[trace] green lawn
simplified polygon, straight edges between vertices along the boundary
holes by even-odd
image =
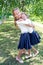
[[[15,58],[18,53],[17,46],[18,46],[19,37],[20,37],[20,30],[16,30],[16,28],[15,28],[14,24],[11,22],[11,23],[9,22],[9,23],[4,23],[4,24],[0,25],[0,65],[43,65],[43,33],[40,30],[39,33],[41,37],[41,43],[38,46],[35,46],[39,50],[39,54],[35,57],[27,60],[23,59],[24,60],[24,63],[23,64],[18,63]],[[24,58],[23,56],[22,58]],[[41,29],[40,29],[41,30]]]

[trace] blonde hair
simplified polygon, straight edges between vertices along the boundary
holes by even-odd
[[[17,8],[13,9],[13,17],[14,15],[14,11],[19,10],[18,6]],[[16,22],[18,19],[17,20],[15,16],[14,18]]]
[[[13,9],[13,17],[14,15],[14,11],[19,10],[18,6],[17,8]],[[15,26],[17,25],[16,22],[17,20],[15,16],[14,18],[15,24],[14,22]]]

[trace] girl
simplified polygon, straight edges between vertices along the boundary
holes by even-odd
[[[31,42],[32,48],[34,52],[33,57],[36,56],[39,52],[33,47],[36,44],[40,43],[40,37],[39,34],[34,30],[34,26],[32,22],[30,19],[28,19],[27,15],[23,12],[21,15],[22,15],[22,18],[23,20],[28,21],[28,24],[31,24],[32,26],[29,25],[29,27],[26,28],[27,28],[30,35],[30,42]],[[27,56],[27,58],[29,57]],[[33,27],[32,27],[33,26]]]
[[[26,27],[25,28],[24,24],[21,23],[21,21],[25,22],[23,21],[25,20],[21,19],[21,14],[18,8],[14,10],[13,13],[15,20],[15,26],[17,23],[17,25],[21,31],[20,41],[18,46],[19,52],[17,57],[16,58],[17,61],[21,63],[23,63],[23,60],[20,58],[24,51],[24,49],[28,49],[29,48],[30,50],[31,46],[27,39],[28,35],[28,31]],[[24,44],[28,43],[27,44],[27,45]],[[27,54],[30,55],[29,53]],[[30,51],[29,49],[28,53],[29,51]],[[19,21],[19,19],[20,19],[20,20]],[[28,46],[28,44],[29,44],[29,45]]]
[[[20,58],[24,51],[24,49],[27,49],[28,51],[28,55],[30,55],[30,53],[32,46],[31,47],[32,44],[30,38],[31,38],[31,34],[29,34],[28,27],[35,27],[27,22],[29,21],[27,21],[23,20],[21,16],[21,14],[19,10],[20,9],[15,9],[13,12],[15,18],[15,22],[21,31],[20,41],[18,46],[19,52],[17,58],[16,56],[16,60],[20,62],[21,63],[23,63],[23,60]],[[33,30],[31,31],[33,32]],[[32,33],[32,34],[33,34],[34,33]]]
[[[26,21],[27,21],[28,24],[25,24],[29,26],[30,27],[27,27],[30,37],[30,40],[32,48],[34,52],[33,57],[37,55],[39,52],[32,46],[40,42],[40,37],[38,33],[34,30],[34,26],[32,22],[30,22],[32,21],[28,19],[26,14],[24,13],[20,14],[22,15],[21,18]],[[27,55],[26,58],[28,58],[32,56],[31,53],[28,57]],[[30,54],[30,49],[28,49],[28,50]],[[21,20],[20,18],[19,20]],[[26,23],[26,22],[25,21],[25,23]],[[31,25],[30,26],[30,24],[31,24]],[[25,52],[25,49],[24,50]]]

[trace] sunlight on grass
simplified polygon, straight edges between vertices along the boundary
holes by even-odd
[[[5,57],[0,57],[0,63],[2,63],[7,59],[10,57],[7,57],[3,58]]]
[[[38,27],[37,25],[35,28],[35,29],[43,33],[43,28]]]
[[[1,42],[3,39],[0,39]]]
[[[10,52],[9,56],[10,54],[14,59],[15,55],[16,53],[17,55],[17,51],[16,51],[13,49],[8,51]]]

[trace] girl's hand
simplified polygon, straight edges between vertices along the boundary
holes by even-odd
[[[28,24],[24,24],[27,26],[34,28],[34,25]]]
[[[23,21],[23,19],[19,19],[19,21]]]

